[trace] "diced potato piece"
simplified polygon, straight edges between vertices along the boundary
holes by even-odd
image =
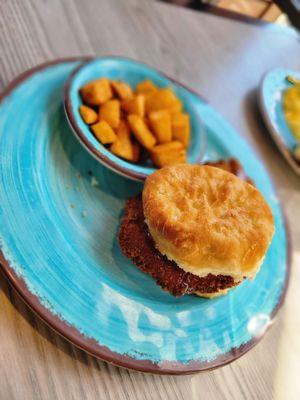
[[[166,110],[171,110],[174,112],[175,110],[180,111],[181,111],[182,107],[182,103],[181,102],[170,88],[162,88],[164,89],[160,89],[147,97],[146,106],[146,110],[147,114],[148,114],[153,111],[161,110],[168,109]]]
[[[133,97],[133,91],[132,89],[127,83],[119,81],[112,81],[111,84],[113,90],[120,99],[123,100],[129,99]]]
[[[80,92],[83,100],[86,104],[95,106],[100,105],[112,98],[112,91],[109,80],[106,78],[102,78],[92,81],[81,87]]]
[[[180,102],[176,103],[172,106],[168,108],[169,113],[172,115],[172,114],[176,114],[181,113],[182,109],[182,104],[183,103]]]
[[[117,134],[118,138],[130,138],[131,135],[130,128],[127,121],[124,119],[123,118],[120,122],[119,129],[118,127]]]
[[[166,110],[161,110],[157,111],[154,111],[149,114],[149,120],[151,128],[155,135],[158,143],[162,143],[171,141],[172,137],[171,122],[171,118],[170,113]]]
[[[132,142],[130,137],[131,135],[129,127],[126,121],[121,121],[117,132],[117,140],[111,145],[110,150],[112,153],[118,156],[130,161],[135,162],[138,160],[137,153],[136,155],[135,143]]]
[[[158,87],[150,80],[144,80],[139,83],[136,88],[136,93],[141,94],[148,94],[156,92],[158,89]]]
[[[79,112],[83,120],[86,124],[93,124],[98,121],[98,116],[96,112],[91,108],[87,106],[83,105],[82,104],[79,108]]]
[[[188,147],[190,139],[190,122],[189,115],[185,113],[174,113],[176,114],[172,114],[171,120],[172,130],[172,138],[181,142],[185,146],[183,147]]]
[[[177,141],[166,143],[155,146],[150,151],[151,158],[154,164],[158,167],[163,167],[168,165],[182,163],[186,163],[186,149],[184,149],[182,143]]]
[[[160,168],[169,165],[177,164],[186,163],[186,150],[184,149],[180,149],[182,150],[179,150],[168,153],[152,154],[151,157],[152,160],[155,165]]]
[[[105,103],[101,106],[100,105],[99,116],[99,120],[103,120],[107,122],[113,129],[117,129],[119,125],[120,121],[120,102],[121,101],[113,99],[115,100],[110,100]]]
[[[152,152],[157,153],[162,153],[170,151],[175,151],[184,149],[183,144],[180,142],[175,140],[167,143],[161,144],[154,146],[151,150],[151,154]]]
[[[103,144],[110,144],[116,141],[117,137],[114,131],[111,127],[106,121],[103,120],[91,126],[91,129],[94,134],[99,141]]]
[[[148,128],[144,121],[140,116],[131,114],[133,115],[128,115],[128,121],[131,129],[137,141],[143,146],[147,149],[151,149],[156,143],[156,139],[155,138]]]
[[[137,95],[132,99],[123,101],[122,104],[122,109],[126,111],[129,114],[133,114],[137,115],[141,117],[144,117],[145,111],[145,97],[142,95]]]

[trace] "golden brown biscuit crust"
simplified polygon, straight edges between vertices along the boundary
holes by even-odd
[[[272,238],[274,231],[273,217],[270,208],[262,195],[255,187],[224,170],[210,166],[181,164],[160,169],[147,178],[143,192],[143,206],[146,223],[159,251],[170,259],[175,261],[181,268],[198,276],[205,276],[210,273],[216,275],[220,274],[233,276],[236,281],[240,281],[245,277],[253,277],[259,268]]]

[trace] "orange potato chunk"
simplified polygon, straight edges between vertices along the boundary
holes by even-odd
[[[150,150],[150,155],[153,162],[157,167],[163,167],[168,165],[182,163],[186,163],[186,149],[184,149],[182,143],[177,141],[172,141],[172,142],[161,144],[154,147]]]
[[[112,128],[106,121],[103,120],[93,125],[91,125],[91,129],[94,134],[99,141],[103,144],[110,144],[116,141],[117,137],[113,129]]]
[[[172,135],[173,139],[180,141],[184,146],[184,147],[188,147],[190,140],[190,119],[188,114],[184,113],[174,113],[176,114],[172,114],[171,122],[172,128]]]
[[[119,99],[124,100],[129,99],[133,97],[133,91],[132,89],[127,83],[119,81],[112,81],[111,84],[113,90]]]
[[[136,139],[141,145],[147,149],[151,149],[156,143],[156,139],[155,138],[148,128],[144,121],[140,116],[131,114],[133,115],[128,115],[128,121],[132,132]]]
[[[182,109],[182,104],[183,103],[180,102],[176,103],[172,106],[169,107],[168,110],[171,115],[174,114],[176,114],[181,113]]]
[[[114,100],[110,100],[105,103],[101,106],[100,105],[99,114],[99,120],[103,120],[107,122],[113,129],[117,129],[119,125],[120,121],[120,101],[115,99]]]
[[[167,151],[171,151],[184,149],[183,144],[180,142],[175,140],[170,142],[162,144],[161,144],[154,146],[151,152],[159,153],[163,153]]]
[[[171,112],[178,111],[176,112],[181,111],[182,107],[182,103],[181,102],[170,88],[162,88],[164,89],[160,89],[147,97],[146,106],[146,111],[148,114],[153,111],[162,110],[167,109],[173,111]]]
[[[136,144],[131,141],[131,135],[129,127],[126,121],[121,121],[117,132],[117,140],[111,145],[110,150],[112,153],[129,161],[135,162],[139,159],[135,145]]]
[[[136,87],[136,93],[141,94],[148,94],[156,92],[158,89],[158,87],[150,80],[143,80],[145,81],[141,81]]]
[[[172,137],[171,122],[171,118],[170,113],[166,110],[160,110],[158,111],[154,111],[149,114],[149,120],[150,126],[156,137],[158,143],[162,143],[171,141]]]
[[[124,110],[129,114],[134,114],[140,116],[140,117],[144,117],[145,113],[145,97],[142,95],[138,95],[133,98],[122,102],[122,109]]]
[[[106,78],[101,78],[90,82],[85,85],[80,89],[80,93],[84,102],[89,105],[95,106],[100,105],[104,103],[110,99],[113,95],[109,80]]]
[[[83,105],[82,104],[79,108],[79,112],[83,120],[86,124],[93,124],[98,121],[98,116],[96,112],[91,108],[87,106]]]

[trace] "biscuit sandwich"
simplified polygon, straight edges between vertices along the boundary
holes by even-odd
[[[131,259],[136,266],[144,272],[152,276],[161,287],[175,296],[181,296],[185,294],[193,294],[210,298],[225,294],[248,278],[253,279],[261,266],[274,233],[274,222],[270,208],[263,196],[252,184],[228,171],[228,165],[224,169],[209,165],[197,165],[179,164],[158,169],[146,179],[142,194],[127,201],[119,233],[119,243],[124,255]]]

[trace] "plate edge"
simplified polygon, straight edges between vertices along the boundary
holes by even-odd
[[[9,282],[29,308],[53,330],[77,347],[94,356],[113,365],[137,371],[148,373],[166,375],[178,375],[191,374],[214,369],[228,364],[239,358],[253,348],[262,338],[264,334],[258,337],[254,337],[249,341],[238,348],[233,348],[230,352],[218,357],[212,361],[193,361],[188,364],[182,364],[178,362],[170,363],[173,364],[173,368],[167,368],[148,360],[138,360],[126,355],[122,355],[114,352],[91,339],[84,337],[76,328],[69,325],[41,304],[40,300],[30,292],[23,278],[19,277],[5,258],[0,249],[0,269]],[[0,103],[7,96],[22,82],[34,73],[60,63],[80,61],[84,62],[93,59],[93,57],[72,57],[68,58],[62,58],[46,62],[27,70],[18,76],[4,89],[0,95]],[[284,303],[290,279],[291,263],[291,238],[289,225],[283,208],[280,202],[283,215],[284,223],[287,239],[287,266],[285,280],[280,297],[270,316],[272,323],[278,311]],[[200,96],[192,90],[190,91]]]

